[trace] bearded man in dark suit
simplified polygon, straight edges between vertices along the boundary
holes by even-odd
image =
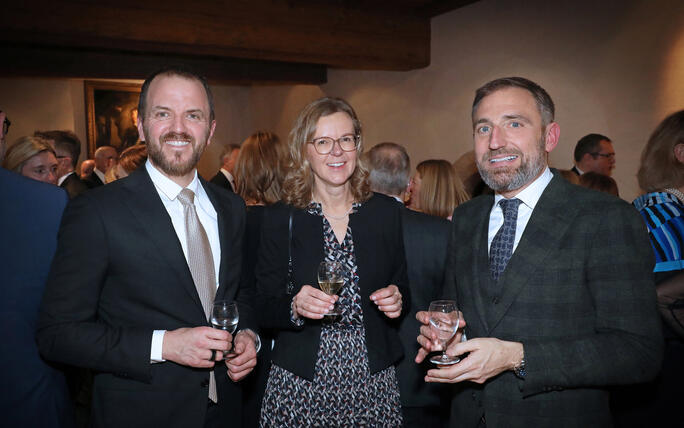
[[[426,382],[457,383],[452,401],[451,427],[590,427],[611,425],[607,387],[611,385],[635,383],[653,378],[660,368],[663,344],[657,312],[652,272],[653,260],[646,231],[636,211],[627,203],[612,196],[571,185],[548,167],[548,154],[559,142],[559,126],[554,121],[554,103],[544,89],[527,79],[515,77],[493,80],[477,90],[472,111],[475,153],[480,175],[497,194],[479,197],[455,209],[447,266],[445,294],[456,299],[464,317],[468,341],[460,342],[460,333],[448,347],[448,354],[465,356],[458,364],[428,370]],[[428,326],[428,313],[422,312],[416,316],[423,324],[419,341],[423,347],[415,359],[420,362],[428,351],[438,349]]]
[[[426,309],[431,301],[441,298],[444,274],[450,223],[444,219],[411,210],[405,207],[402,201],[408,185],[410,170],[410,158],[405,148],[397,143],[386,142],[375,145],[363,155],[369,169],[369,179],[372,190],[393,197],[402,208],[402,224],[407,271],[411,293],[411,306],[409,312],[402,320],[398,330],[404,351],[404,357],[397,366],[397,376],[400,388],[404,427],[439,428],[443,427],[448,413],[444,410],[448,390],[444,385],[427,384],[422,380],[429,364],[417,364],[412,360],[419,347],[415,340],[417,331],[420,325],[415,316],[418,311]]]
[[[195,166],[215,130],[212,95],[205,80],[188,70],[168,68],[155,73],[143,83],[139,107],[141,117],[138,126],[147,143],[149,158],[145,166],[125,178],[83,194],[68,205],[61,225],[57,251],[42,306],[37,338],[40,350],[47,358],[95,370],[91,422],[96,426],[127,427],[215,427],[240,423],[240,380],[254,368],[259,340],[254,330],[251,289],[240,288],[242,238],[244,233],[245,209],[243,201],[199,178]],[[237,301],[241,322],[234,340],[229,332],[209,327],[208,319],[213,299]],[[235,355],[223,362],[219,360],[231,347]]]

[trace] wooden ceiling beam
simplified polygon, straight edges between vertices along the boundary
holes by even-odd
[[[97,49],[71,49],[11,44],[0,41],[0,52],[3,52],[4,61],[0,71],[0,76],[9,77],[94,78],[129,79],[144,79],[150,74],[163,66],[171,64],[183,64],[196,70],[205,76],[211,83],[232,84],[264,84],[268,83],[287,84],[322,84],[327,82],[326,66],[310,64],[300,64],[229,58],[174,55],[155,53],[108,51]]]
[[[365,2],[305,0],[199,0],[192,2],[173,0],[124,0],[95,2],[83,0],[26,0],[5,5],[0,16],[1,40],[13,43],[75,48],[101,49],[160,54],[174,53],[182,55],[233,58],[326,65],[340,68],[357,69],[407,70],[425,67],[430,63],[430,18],[417,14],[407,13],[405,7],[394,11],[389,1],[384,9],[376,7],[363,9]],[[419,1],[416,7],[428,7],[431,1]]]

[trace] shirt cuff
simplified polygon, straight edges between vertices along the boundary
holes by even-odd
[[[254,342],[255,340],[255,346],[257,354],[260,351],[261,347],[261,341],[260,337],[257,333],[250,329],[242,329],[244,330],[240,330],[238,333],[245,331],[246,332],[251,332],[255,337]]]
[[[151,344],[150,361],[152,363],[159,363],[165,361],[162,357],[163,344],[163,340],[166,330],[154,330],[153,332]]]

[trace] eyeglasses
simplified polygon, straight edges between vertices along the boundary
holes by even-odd
[[[10,126],[11,124],[11,122],[6,116],[3,123],[3,134],[7,134]]]
[[[334,148],[335,143],[338,143],[341,149],[346,152],[357,151],[359,139],[357,135],[350,134],[342,135],[339,139],[335,139],[328,137],[319,137],[308,143],[313,145],[317,153],[323,155],[329,154]]]
[[[595,153],[590,153],[595,159],[598,155],[598,157],[602,157],[608,159],[612,159],[615,157],[615,153],[603,153],[593,152]]]

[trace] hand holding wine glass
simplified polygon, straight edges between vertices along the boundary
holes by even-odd
[[[211,323],[214,328],[228,331],[233,337],[233,338],[239,322],[239,313],[236,303],[225,300],[219,300],[214,302],[211,315]],[[222,360],[230,353],[224,351]]]
[[[335,295],[340,291],[344,284],[344,276],[345,270],[344,265],[336,261],[325,260],[320,263],[318,271],[318,279],[319,285],[322,291],[331,296]],[[341,315],[341,311],[337,302],[335,302],[333,309],[329,310],[325,316],[334,316]]]
[[[439,365],[451,365],[459,362],[460,358],[447,355],[446,350],[447,344],[455,335],[459,325],[460,319],[460,313],[457,308],[455,300],[438,300],[430,303],[429,310],[429,319],[431,331],[437,339],[442,350],[442,354],[431,358],[430,362]]]

